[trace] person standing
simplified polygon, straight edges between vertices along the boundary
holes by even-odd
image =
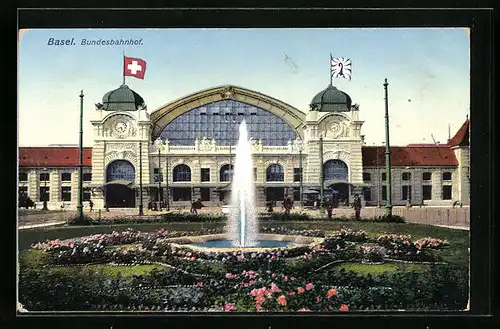
[[[92,200],[89,200],[89,205],[91,213],[93,210],[93,208],[94,204]]]
[[[353,206],[353,207],[355,211],[355,216],[356,220],[360,220],[360,216],[361,206],[362,208],[361,200],[358,194],[356,194],[354,199]]]
[[[332,218],[332,214],[334,205],[334,202],[333,197],[332,199],[328,201],[326,205],[327,216],[330,220]]]

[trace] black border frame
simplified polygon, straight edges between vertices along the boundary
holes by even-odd
[[[15,322],[16,327],[32,326],[54,322],[66,327],[117,328],[154,325],[191,327],[198,321],[204,326],[211,325],[240,327],[249,325],[254,328],[301,327],[311,324],[318,327],[354,325],[385,326],[396,323],[397,327],[433,328],[448,324],[459,324],[481,328],[492,324],[493,306],[493,257],[494,159],[494,110],[493,11],[489,9],[270,9],[232,9],[214,8],[180,9],[171,8],[167,9],[98,9],[64,9],[56,10],[34,9],[19,9],[17,13],[18,28],[124,28],[225,27],[289,27],[469,27],[471,44],[471,146],[471,217],[478,218],[470,223],[471,247],[471,309],[470,314],[433,312],[423,313],[407,313],[383,312],[326,316],[320,315],[226,315],[212,314],[204,316],[185,314],[136,314],[126,315],[115,313],[98,314],[94,313],[49,313],[45,315],[15,314],[13,307],[16,299],[17,279],[13,274],[14,286],[7,288],[10,297],[4,304],[6,312],[2,314],[2,321]],[[6,217],[9,227],[3,231],[11,238],[16,229],[16,197],[15,193],[4,199],[11,215]],[[14,175],[8,176],[15,192],[17,161],[8,164]],[[5,140],[13,140],[12,135],[16,136],[15,125],[7,125]],[[9,264],[17,269],[16,257],[12,257]],[[17,145],[13,145],[12,156],[17,156]],[[11,243],[10,247],[17,253],[16,245]],[[16,85],[17,79],[7,87]],[[9,114],[17,113],[9,109]],[[381,85],[384,77],[380,77]]]

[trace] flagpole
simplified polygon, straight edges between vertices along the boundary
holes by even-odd
[[[78,187],[77,210],[77,216],[80,221],[83,221],[84,218],[83,213],[83,101],[84,95],[82,89],[79,98],[80,96],[80,121],[79,144],[79,152],[78,175]]]
[[[125,63],[125,55],[123,50],[123,73],[122,71],[123,75],[123,85],[125,85],[125,69],[124,71]]]
[[[333,86],[333,78],[332,63],[332,55],[330,52],[330,63],[329,61],[330,69],[330,85]]]

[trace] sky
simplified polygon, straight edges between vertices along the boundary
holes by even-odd
[[[80,90],[84,91],[84,146],[92,146],[93,138],[92,120],[96,103],[101,102],[104,94],[119,87],[123,79],[123,55],[140,58],[148,62],[144,80],[127,77],[126,84],[144,98],[149,113],[170,102],[201,90],[229,84],[260,92],[285,102],[306,113],[313,97],[330,84],[329,56],[349,58],[352,62],[352,80],[334,79],[333,84],[352,98],[353,103],[360,105],[360,120],[365,121],[361,129],[367,145],[381,145],[385,141],[384,110],[384,78],[388,79],[390,127],[390,145],[406,145],[410,143],[430,143],[434,140],[447,143],[449,125],[452,137],[465,120],[470,108],[470,42],[467,30],[462,28],[420,28],[326,29],[76,29],[28,30],[19,34],[18,62],[18,146],[44,146],[52,144],[79,144]],[[125,46],[99,45],[81,45],[82,39],[91,40],[127,39],[140,40],[142,44]],[[48,45],[51,38],[55,40],[72,39],[75,45]]]

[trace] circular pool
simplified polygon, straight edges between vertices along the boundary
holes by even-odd
[[[254,244],[247,246],[242,247],[234,244],[233,240],[221,239],[216,239],[218,240],[213,240],[196,243],[192,244],[198,247],[207,248],[243,248],[241,249],[248,248],[278,248],[291,246],[295,244],[294,242],[290,241],[265,240],[257,240]]]

